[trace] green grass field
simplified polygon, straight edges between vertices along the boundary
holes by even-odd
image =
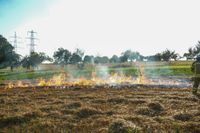
[[[0,80],[14,80],[29,79],[44,78],[48,78],[56,74],[58,74],[62,72],[65,72],[74,77],[90,77],[94,71],[95,72],[97,76],[105,76],[112,73],[117,73],[124,74],[128,76],[137,76],[139,71],[138,65],[135,63],[119,63],[121,64],[116,64],[96,65],[85,65],[81,68],[75,65],[68,65],[63,68],[57,65],[47,64],[40,65],[37,69],[33,70],[29,70],[29,71],[23,68],[19,68],[15,69],[12,73],[9,69],[10,68],[4,69],[0,69]],[[192,76],[191,67],[192,62],[190,61],[174,61],[172,62],[140,62],[140,66],[144,66],[144,72],[146,76]]]

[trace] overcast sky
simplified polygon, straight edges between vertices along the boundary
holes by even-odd
[[[72,51],[76,48],[80,48],[84,50],[86,54],[101,55],[105,55],[110,56],[114,54],[120,55],[124,50],[131,49],[134,51],[138,51],[144,55],[151,55],[164,50],[167,48],[173,50],[175,50],[181,54],[187,51],[188,48],[195,45],[200,38],[200,0],[0,0],[0,34],[1,34],[10,40],[10,36],[16,31],[18,35],[22,37],[21,44],[19,44],[20,49],[18,50],[22,55],[29,53],[28,42],[25,38],[28,30],[33,30],[37,32],[37,36],[38,38],[36,50],[45,52],[49,55],[52,55],[55,50],[60,47],[63,47]]]

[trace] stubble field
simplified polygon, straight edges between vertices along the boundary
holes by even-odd
[[[76,132],[93,132],[97,133],[116,132],[158,132],[156,133],[165,132],[191,132],[195,133],[200,132],[200,95],[193,96],[190,89],[184,88],[169,89],[161,88],[122,88],[118,89],[110,88],[75,88],[71,89],[61,89],[57,88],[51,89],[20,89],[0,90],[0,132]]]

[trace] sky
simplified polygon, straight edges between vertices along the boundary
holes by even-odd
[[[80,48],[85,51],[86,54],[111,56],[114,54],[120,55],[124,51],[128,49],[139,52],[144,55],[152,55],[167,49],[174,50],[182,55],[185,52],[187,52],[188,48],[197,44],[198,40],[200,40],[200,20],[199,16],[200,10],[199,6],[200,2],[199,0],[0,0],[0,33],[10,41],[14,33],[17,32],[17,35],[21,37],[19,47],[17,51],[23,55],[29,54],[29,48],[28,46],[29,40],[25,39],[27,36],[27,31],[34,30],[38,39],[37,42],[36,51],[44,52],[51,56],[52,56],[54,51],[61,47],[65,48],[72,51],[76,48]]]

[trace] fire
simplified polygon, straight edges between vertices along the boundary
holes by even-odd
[[[41,86],[47,86],[47,83],[45,79],[41,78],[40,80],[39,78],[39,82],[38,85]]]
[[[128,83],[134,83],[135,82],[131,76],[120,75],[116,73],[108,77],[107,81],[106,79],[108,85],[110,82],[111,84],[115,84]]]
[[[71,85],[94,85],[95,83],[95,81],[93,80],[91,80],[83,78],[78,78],[80,79],[77,79],[71,82]]]
[[[138,65],[138,69],[139,73],[137,80],[138,84],[143,84],[150,83],[150,81],[146,79],[148,78],[145,77],[145,70],[144,72],[145,68],[144,70],[144,65],[140,63],[136,64]]]
[[[10,82],[9,82],[5,89],[9,89],[15,87],[14,83]]]
[[[51,78],[52,79],[47,80],[43,79],[44,78],[39,79],[38,86],[55,86],[53,85],[58,86],[60,86],[65,84],[66,83],[65,79],[66,81],[66,75],[62,73],[63,74],[56,75]]]
[[[98,77],[96,73],[94,72],[91,73],[91,78],[79,77],[81,78],[74,78],[63,72],[62,73],[58,75],[54,75],[52,78],[48,79],[41,78],[36,80],[36,82],[25,83],[24,81],[20,81],[10,82],[7,84],[6,89],[13,88],[18,87],[16,88],[25,87],[30,87],[39,86],[43,87],[54,86],[86,86],[105,85],[111,85],[130,84],[148,84],[155,85],[168,84],[179,85],[179,82],[171,80],[164,80],[166,79],[160,80],[159,78],[155,79],[149,79],[146,77],[145,76],[145,71],[144,64],[140,63],[137,63],[138,69],[138,77],[127,76],[123,74],[117,73],[113,73],[104,77]]]
[[[122,74],[114,73],[106,77],[97,77],[95,73],[92,73],[92,77],[89,79],[88,79],[84,77],[78,78],[71,78],[66,75],[67,74],[62,73],[58,75],[55,75],[51,78],[50,79],[46,79],[42,78],[38,79],[35,85],[36,86],[68,86],[74,86],[78,85],[83,86],[103,85],[107,84],[108,85],[126,84],[133,84],[144,83],[143,81],[144,79],[142,75],[140,75],[136,81],[133,77],[124,75]],[[6,88],[23,87],[34,86],[33,84],[25,85],[24,82],[20,81],[16,81],[18,82],[9,82]]]
[[[131,76],[120,75],[116,73],[115,74],[111,74],[110,76],[103,78],[97,77],[96,74],[93,74],[91,79],[88,79],[83,77],[75,79],[69,79],[69,77],[66,77],[65,74],[59,74],[61,75],[54,76],[50,79],[46,80],[47,79],[39,79],[38,84],[38,86],[54,86],[71,85],[97,85],[112,84],[116,84],[127,83],[131,84],[132,83],[136,83],[136,79],[135,81]]]
[[[28,85],[23,83],[23,81],[19,81],[21,80],[17,81],[13,82],[15,81],[11,82],[9,82],[5,88],[6,89],[10,89],[16,87],[28,87]]]

